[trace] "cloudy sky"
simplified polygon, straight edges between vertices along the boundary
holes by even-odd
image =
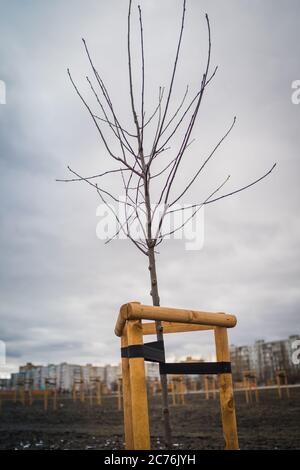
[[[98,195],[84,183],[58,183],[54,179],[68,177],[67,164],[85,176],[114,168],[90,119],[71,86],[66,71],[68,66],[86,97],[92,98],[84,77],[91,73],[81,42],[83,36],[88,42],[96,65],[108,86],[122,120],[132,130],[132,119],[129,106],[126,43],[127,0],[0,0],[0,79],[6,83],[6,104],[0,104],[0,177],[1,181],[0,230],[0,339],[6,343],[8,366],[13,369],[26,361],[41,363],[68,361],[82,363],[116,363],[119,358],[119,340],[112,333],[120,304],[133,300],[150,303],[147,260],[129,241],[117,240],[106,246],[96,235]],[[277,339],[300,333],[299,316],[300,299],[299,282],[299,183],[300,105],[292,104],[292,82],[300,78],[300,1],[258,0],[188,0],[184,40],[175,89],[175,100],[181,97],[188,83],[193,91],[202,75],[207,45],[205,13],[210,17],[213,43],[212,64],[220,67],[207,92],[193,136],[196,140],[187,153],[177,184],[181,189],[237,115],[237,123],[232,133],[185,199],[185,203],[197,203],[229,174],[228,191],[258,178],[277,161],[277,167],[267,179],[245,192],[206,207],[204,222],[205,241],[202,251],[187,251],[183,240],[170,240],[161,245],[158,257],[158,275],[162,305],[234,313],[238,318],[238,326],[230,332],[230,342],[239,345],[254,342],[257,338]],[[141,0],[144,23],[146,60],[146,111],[149,115],[156,105],[158,85],[167,85],[175,52],[182,6],[181,0]],[[179,358],[187,353],[213,358],[213,338],[210,334],[171,335],[166,340],[168,357]],[[136,50],[137,3],[133,1],[133,42]],[[115,188],[115,176],[106,176],[106,188]],[[139,72],[135,51],[135,78]]]

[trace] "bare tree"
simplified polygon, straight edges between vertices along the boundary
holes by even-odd
[[[194,172],[183,189],[174,195],[175,189],[174,183],[178,178],[181,163],[186,152],[192,141],[192,133],[203,98],[206,89],[213,79],[217,71],[217,67],[211,69],[211,31],[209,19],[205,14],[208,36],[207,55],[205,69],[199,81],[199,89],[189,98],[189,88],[187,87],[180,102],[174,112],[169,111],[174,100],[174,86],[184,29],[186,12],[186,0],[183,1],[180,30],[169,84],[166,88],[159,87],[157,103],[152,113],[146,118],[145,105],[145,76],[144,35],[142,13],[140,5],[138,9],[141,65],[140,87],[137,91],[133,84],[133,72],[131,46],[131,30],[132,0],[129,0],[127,38],[129,85],[129,91],[134,131],[130,131],[121,123],[107,88],[93,61],[87,43],[83,38],[84,49],[91,68],[92,78],[86,77],[98,109],[94,111],[78,88],[68,68],[68,75],[75,90],[91,117],[107,152],[116,167],[91,176],[83,176],[69,167],[73,178],[60,180],[66,182],[83,181],[96,190],[101,201],[112,211],[117,222],[117,229],[114,236],[109,239],[106,244],[122,232],[127,236],[140,252],[148,258],[148,267],[150,274],[152,305],[159,306],[160,302],[156,266],[157,247],[167,237],[179,230],[193,218],[202,207],[241,192],[254,185],[271,173],[275,166],[258,178],[246,185],[229,192],[221,194],[219,193],[231,176],[226,176],[207,197],[193,205],[176,208],[175,206],[196,182],[199,176],[233,128],[236,121],[235,116],[230,126],[198,168]],[[163,416],[164,423],[165,443],[168,448],[172,447],[168,403],[167,379],[165,375],[161,375]],[[125,193],[124,200],[113,194],[102,186],[103,178],[112,174],[119,176]],[[163,231],[165,218],[178,211],[188,214],[181,223],[168,232]],[[123,204],[126,215],[125,220],[121,220],[117,212],[111,205],[114,201]],[[161,322],[156,321],[157,340],[163,342],[163,330]],[[180,145],[172,151],[171,157],[167,156],[176,137],[181,136]],[[132,233],[132,226],[137,223],[140,227],[141,235],[138,239]],[[159,216],[157,225],[154,230],[154,218],[157,213],[158,207],[163,208]],[[112,136],[119,150],[117,152],[109,142]],[[144,137],[148,129],[152,129],[152,137]]]

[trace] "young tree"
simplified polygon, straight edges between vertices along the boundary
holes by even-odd
[[[188,147],[192,142],[191,136],[203,98],[205,91],[217,72],[217,66],[211,70],[211,31],[209,19],[206,14],[208,40],[206,64],[196,93],[188,100],[189,90],[187,86],[180,103],[174,111],[170,111],[171,104],[174,99],[174,85],[182,42],[186,12],[186,0],[183,1],[180,30],[170,80],[167,88],[159,87],[158,101],[153,112],[146,119],[145,104],[145,76],[144,33],[141,6],[138,7],[141,67],[141,86],[139,90],[134,87],[131,46],[131,28],[132,0],[129,0],[127,34],[128,72],[129,76],[129,92],[134,131],[129,131],[120,121],[106,85],[96,68],[85,40],[83,40],[84,49],[90,64],[93,79],[86,77],[98,108],[96,113],[78,88],[68,68],[68,73],[70,81],[90,116],[109,156],[116,167],[91,176],[83,176],[69,167],[67,168],[73,175],[71,179],[57,180],[66,182],[83,181],[96,191],[101,201],[113,214],[117,223],[117,231],[106,243],[122,233],[126,235],[141,253],[147,257],[150,276],[152,302],[154,306],[160,306],[160,301],[156,265],[156,248],[167,237],[182,229],[198,212],[202,207],[243,191],[259,182],[272,172],[275,166],[258,178],[246,185],[226,193],[218,194],[230,178],[228,175],[205,199],[192,205],[179,207],[175,206],[196,182],[199,176],[233,128],[236,121],[235,116],[230,126],[201,164],[191,176],[189,181],[182,190],[175,194],[174,183],[178,177],[181,163]],[[165,440],[166,445],[169,449],[172,444],[169,417],[167,382],[166,375],[161,375],[162,399]],[[113,174],[119,177],[123,187],[124,199],[103,188],[101,179]],[[183,213],[183,221],[168,232],[164,232],[164,220],[177,212]],[[123,204],[126,216],[123,221],[110,202]],[[157,340],[163,342],[163,329],[160,321],[156,321]],[[166,155],[180,135],[180,143],[169,158]],[[140,226],[141,236],[137,238],[132,232],[135,224]],[[109,142],[112,135],[118,146],[117,152]],[[153,222],[158,215],[157,224]]]

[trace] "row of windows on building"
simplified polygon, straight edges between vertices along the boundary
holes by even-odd
[[[18,372],[12,374],[10,379],[0,379],[0,387],[3,388],[15,389],[21,386],[28,388],[43,390],[46,386],[46,381],[50,387],[54,385],[57,389],[63,392],[70,392],[75,384],[79,384],[81,380],[87,388],[97,380],[106,385],[108,389],[115,389],[118,380],[121,376],[121,365],[116,365],[94,366],[90,364],[84,365],[80,365],[64,363],[58,364],[50,364],[46,366],[36,365],[29,363],[20,367]],[[146,368],[146,372],[148,376],[153,378],[158,377],[158,364],[147,363]]]
[[[256,341],[253,345],[239,346],[231,346],[230,349],[233,377],[235,381],[243,381],[243,371],[251,370],[255,371],[258,383],[265,384],[274,382],[276,371],[285,371],[287,375],[289,383],[299,382],[300,378],[300,366],[295,359],[297,355],[297,348],[299,351],[300,341],[300,335],[292,335],[288,339],[268,342],[261,340]]]

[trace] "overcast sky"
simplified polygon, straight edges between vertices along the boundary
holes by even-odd
[[[0,338],[7,345],[7,363],[12,369],[25,362],[43,363],[64,361],[102,364],[119,361],[119,339],[114,336],[114,326],[120,305],[131,300],[150,303],[147,260],[129,241],[117,240],[106,246],[96,235],[98,196],[83,183],[57,183],[55,178],[68,177],[67,164],[84,175],[102,172],[113,166],[90,119],[71,86],[66,71],[69,66],[83,93],[90,98],[85,76],[91,72],[80,40],[84,36],[90,47],[96,64],[105,79],[122,120],[132,130],[132,119],[129,106],[126,42],[127,0],[0,0],[0,79],[6,83],[7,104],[0,104],[0,189],[1,257]],[[197,203],[227,175],[232,175],[227,190],[246,184],[264,173],[277,161],[277,167],[267,179],[245,192],[205,207],[205,241],[202,251],[186,251],[184,241],[167,241],[161,245],[158,260],[158,275],[162,305],[234,313],[238,318],[238,326],[230,332],[230,342],[239,345],[252,343],[259,338],[273,340],[299,333],[299,255],[300,251],[299,182],[300,106],[291,103],[292,82],[300,78],[300,4],[298,0],[226,0],[188,0],[185,33],[176,84],[176,100],[181,97],[188,82],[193,90],[201,78],[207,47],[205,12],[210,16],[213,44],[212,63],[220,68],[208,90],[193,135],[196,139],[186,156],[177,185],[180,189],[237,115],[237,123],[232,133],[184,200],[188,203]],[[144,24],[146,57],[146,111],[149,115],[156,105],[158,86],[168,84],[179,30],[182,0],[141,0]],[[213,358],[213,337],[207,333],[172,335],[166,339],[168,357],[178,358],[186,354]],[[137,2],[133,1],[133,27],[137,25]],[[106,176],[106,188],[114,188],[114,177]]]

